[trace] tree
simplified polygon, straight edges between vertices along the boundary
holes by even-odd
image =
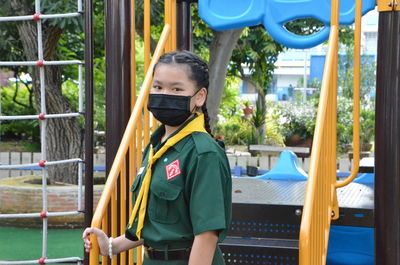
[[[339,56],[339,63],[338,84],[341,89],[342,95],[347,98],[353,98],[354,82],[354,30],[349,26],[341,26],[339,33],[340,41],[342,45],[342,50],[344,51],[344,55]],[[360,80],[360,97],[362,101],[367,100],[372,90],[375,86],[375,71],[376,67],[374,58],[369,55],[361,55],[360,62],[361,73]]]
[[[274,41],[271,37],[265,30],[263,26],[256,26],[254,27],[246,28],[242,34],[233,53],[229,67],[229,75],[237,76],[253,85],[257,89],[258,95],[256,110],[252,118],[255,121],[251,123],[256,127],[259,143],[264,143],[265,139],[265,123],[266,107],[265,96],[270,87],[273,77],[273,72],[275,68],[275,63],[279,54],[284,48],[283,46]]]

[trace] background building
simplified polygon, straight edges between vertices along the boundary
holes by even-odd
[[[311,82],[320,82],[322,78],[327,45],[323,44],[312,48],[304,50],[289,49],[279,55],[278,59],[275,65],[274,77],[267,98],[274,101],[283,100],[293,100],[297,91],[304,95],[304,89],[308,95],[315,92],[315,89],[311,87],[304,88],[302,80],[306,79],[308,84]],[[370,57],[376,60],[377,48],[378,14],[376,10],[371,11],[362,18],[362,25],[361,48],[363,57]],[[255,88],[247,82],[243,81],[240,88],[240,95],[242,99],[249,100],[255,102],[257,97]],[[340,57],[345,55],[344,49],[340,49]]]

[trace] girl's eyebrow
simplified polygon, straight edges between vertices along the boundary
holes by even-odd
[[[177,86],[182,86],[185,84],[182,82],[176,81],[178,82],[174,82],[168,83],[170,86],[174,86],[179,85]],[[153,84],[162,85],[163,85],[163,82],[157,80],[153,80]]]

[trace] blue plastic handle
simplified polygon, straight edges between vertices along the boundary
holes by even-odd
[[[199,13],[202,19],[212,28],[217,31],[257,25],[263,24],[272,37],[277,41],[286,46],[292,48],[310,48],[323,42],[328,38],[329,34],[331,0],[199,0]],[[314,18],[322,22],[325,26],[318,32],[314,34],[306,36],[302,36],[294,34],[286,30],[284,26],[287,22],[302,18]],[[351,24],[354,22],[355,0],[342,0],[340,8],[340,24]],[[362,12],[364,14],[375,8],[375,0],[363,0]]]

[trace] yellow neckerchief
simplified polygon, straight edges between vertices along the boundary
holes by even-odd
[[[168,139],[162,148],[153,156],[153,148],[151,144],[150,146],[147,169],[138,197],[136,200],[131,216],[130,216],[128,228],[130,229],[136,216],[139,208],[139,212],[138,223],[136,233],[137,238],[140,239],[146,213],[147,203],[148,199],[148,195],[151,181],[151,169],[156,160],[162,156],[169,148],[173,146],[178,142],[190,134],[194,132],[202,132],[207,133],[204,127],[204,114],[198,114],[198,116],[190,122],[184,127],[175,135]]]

